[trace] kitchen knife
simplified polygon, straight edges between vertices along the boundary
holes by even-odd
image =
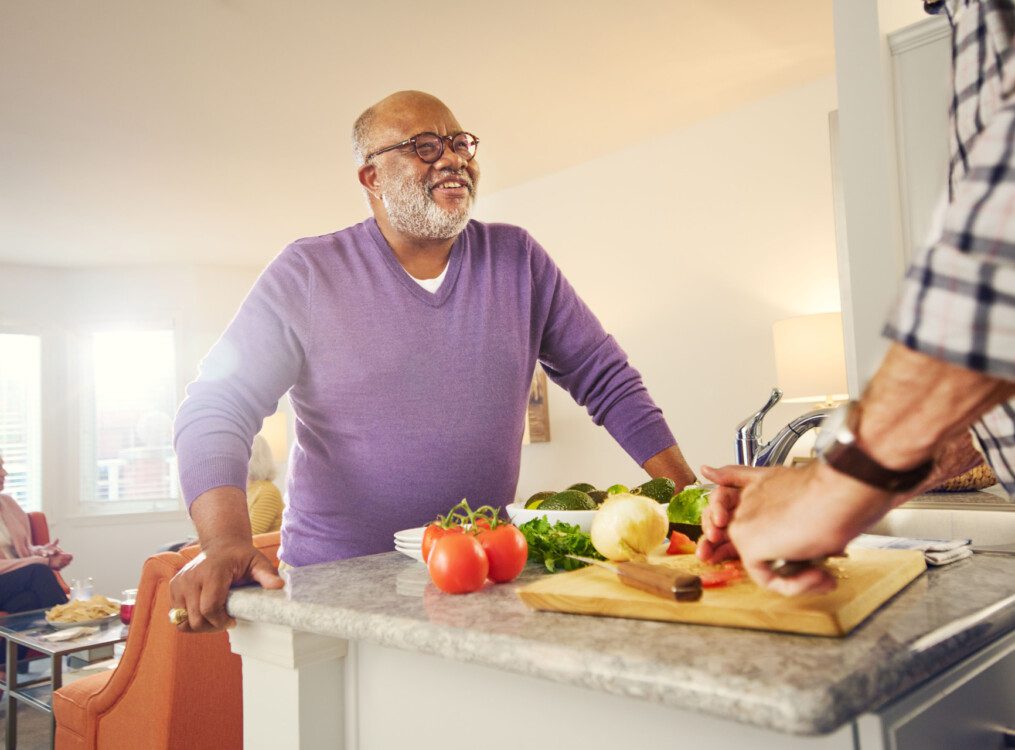
[[[779,559],[768,561],[769,570],[777,577],[787,578],[795,576],[810,568],[822,566],[831,558],[847,557],[846,551],[843,551],[837,554],[809,559],[799,560]]]
[[[616,574],[622,584],[668,599],[678,601],[696,601],[702,597],[701,579],[697,576],[685,573],[667,566],[653,564],[645,562],[627,562],[611,563],[576,555],[567,555],[567,557],[604,568]]]
[[[793,577],[811,568],[823,565],[828,559],[824,557],[820,557],[807,560],[798,560],[778,559],[767,562],[768,566],[771,573],[777,577],[786,578]]]

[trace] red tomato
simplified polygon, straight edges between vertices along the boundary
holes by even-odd
[[[490,529],[490,522],[488,518],[480,517],[475,519],[473,526],[474,529],[482,530],[486,530]]]
[[[473,535],[451,533],[443,536],[435,541],[430,551],[427,565],[432,580],[439,589],[450,594],[468,593],[480,589],[484,584],[489,572],[489,563],[483,548]]]
[[[742,569],[724,566],[719,569],[711,571],[707,571],[699,574],[703,588],[718,588],[723,587],[743,579],[743,573]]]
[[[673,531],[670,536],[670,543],[666,553],[671,555],[686,554],[693,554],[696,549],[695,543],[686,535],[677,531]]]
[[[449,528],[445,528],[436,523],[431,523],[427,527],[424,533],[421,544],[421,552],[424,562],[428,561],[431,549],[436,540],[448,534],[460,534],[464,533],[464,529],[460,526],[454,526]]]
[[[527,560],[528,548],[526,538],[514,525],[502,524],[495,528],[479,531],[477,538],[489,560],[489,578],[496,583],[508,582],[515,579],[523,569]]]

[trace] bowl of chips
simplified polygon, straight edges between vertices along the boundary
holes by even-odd
[[[45,619],[49,625],[58,629],[80,626],[97,625],[118,617],[120,605],[119,601],[100,595],[95,595],[87,599],[73,600],[65,604],[57,605],[45,612]]]

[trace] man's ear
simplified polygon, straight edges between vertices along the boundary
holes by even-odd
[[[378,185],[377,172],[375,166],[368,163],[360,167],[358,171],[358,178],[361,185],[375,198],[380,199],[381,193]]]

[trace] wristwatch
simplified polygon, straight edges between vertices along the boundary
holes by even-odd
[[[893,493],[905,492],[914,488],[927,478],[935,464],[931,458],[913,468],[900,471],[885,467],[865,452],[857,443],[858,426],[862,411],[857,401],[848,401],[828,415],[822,423],[819,435],[815,442],[815,449],[820,460],[839,472],[878,489]]]

